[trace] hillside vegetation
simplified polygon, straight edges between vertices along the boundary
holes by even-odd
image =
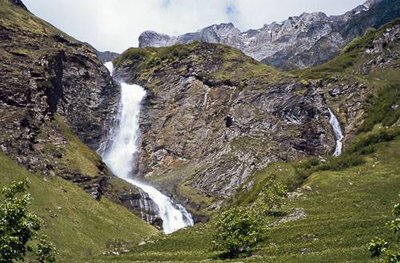
[[[0,186],[2,187],[16,181],[28,178],[30,182],[30,187],[29,191],[32,195],[33,199],[31,210],[44,221],[42,232],[47,235],[49,240],[55,244],[58,253],[57,262],[83,262],[94,256],[113,249],[112,244],[119,240],[127,243],[129,248],[157,232],[154,228],[146,223],[126,209],[106,199],[97,201],[77,186],[60,178],[54,177],[46,177],[42,175],[30,173],[11,160],[0,152]]]
[[[319,171],[314,173],[305,180],[302,188],[298,190],[302,195],[296,199],[288,200],[284,209],[290,213],[295,208],[304,210],[306,216],[301,219],[269,228],[263,235],[267,238],[257,246],[252,256],[248,258],[240,258],[240,261],[257,262],[366,262],[371,259],[366,245],[374,236],[381,236],[393,242],[393,237],[384,225],[389,219],[390,212],[399,195],[400,171],[397,163],[400,152],[400,139],[398,138],[390,142],[386,142],[375,145],[378,149],[375,153],[367,156],[365,164],[337,171]],[[159,237],[145,245],[137,248],[132,252],[118,257],[105,257],[97,262],[151,262],[155,261],[186,262],[196,262],[206,259],[217,259],[218,252],[212,252],[212,237],[213,229],[212,224],[201,224],[187,230],[182,230],[166,237]],[[284,177],[291,174],[292,166],[288,164],[276,164],[259,175],[262,178],[274,174]],[[280,218],[271,218],[272,222]]]

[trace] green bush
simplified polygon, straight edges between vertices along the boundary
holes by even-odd
[[[382,255],[387,249],[389,247],[389,243],[384,240],[384,239],[377,237],[376,238],[370,241],[368,245],[368,249],[373,257],[378,257]]]
[[[223,252],[222,256],[224,257],[233,258],[244,252],[250,252],[255,245],[261,238],[264,231],[265,230],[263,226],[266,225],[266,216],[271,216],[283,205],[287,192],[287,188],[281,183],[277,181],[275,176],[272,176],[266,179],[254,202],[250,205],[244,207],[242,206],[232,208],[224,212],[217,217],[215,225],[215,231],[213,243],[214,245],[214,249]]]
[[[20,182],[14,183],[11,186],[2,188],[2,195],[0,198],[0,263],[9,263],[15,261],[23,260],[25,258],[27,251],[33,252],[39,262],[55,262],[54,247],[46,241],[44,236],[38,236],[41,220],[35,215],[28,211],[28,207],[31,202],[31,196],[26,192],[28,187],[28,181],[26,180]],[[30,244],[27,242],[33,242]]]
[[[327,170],[334,171],[338,171],[343,170],[347,168],[360,165],[364,163],[366,163],[365,162],[364,158],[360,155],[356,154],[343,154],[337,157],[330,157],[328,161],[318,167],[318,170],[326,171]]]
[[[218,217],[215,224],[216,227],[213,241],[214,249],[223,252],[222,256],[230,258],[236,257],[243,252],[249,252],[261,236],[262,228],[259,218],[254,211],[246,207],[235,207],[223,212]]]

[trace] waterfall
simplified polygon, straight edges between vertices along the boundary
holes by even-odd
[[[129,183],[136,186],[146,193],[151,198],[158,207],[158,215],[163,221],[163,231],[168,234],[185,227],[193,225],[193,220],[191,215],[183,206],[176,204],[169,198],[153,187],[132,177],[135,164],[135,159],[139,151],[138,144],[138,140],[140,135],[139,130],[139,119],[141,102],[147,92],[139,85],[131,85],[121,82],[121,97],[118,112],[118,127],[114,128],[110,136],[107,148],[99,150],[103,160],[114,174]],[[112,61],[105,64],[112,75],[113,70]]]
[[[344,137],[341,129],[340,124],[337,118],[333,113],[329,107],[328,110],[330,114],[330,119],[329,121],[331,125],[335,135],[336,143],[335,149],[333,155],[334,156],[338,156],[341,154],[342,150],[342,140]]]

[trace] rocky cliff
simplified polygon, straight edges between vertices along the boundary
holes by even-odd
[[[240,51],[221,45],[202,42],[196,42],[191,44],[160,48],[131,49],[122,54],[115,62],[116,68],[116,76],[129,82],[143,85],[148,91],[148,96],[144,105],[141,121],[141,152],[139,160],[139,172],[183,201],[187,201],[194,210],[203,208],[212,209],[217,208],[223,200],[233,195],[254,171],[260,170],[272,162],[297,160],[312,156],[330,156],[335,146],[334,134],[329,123],[329,107],[337,114],[342,123],[346,138],[350,138],[362,121],[364,110],[363,105],[372,88],[368,84],[349,74],[333,74],[319,78],[310,76],[300,77],[304,72],[297,76],[277,71],[248,57]]]
[[[112,61],[117,58],[120,54],[119,54],[115,52],[107,51],[101,52],[103,51],[96,51],[98,57],[103,63],[107,62]]]
[[[286,21],[265,25],[259,29],[242,32],[231,23],[227,24],[213,25],[193,33],[189,33],[175,37],[148,31],[142,33],[139,38],[139,47],[159,47],[168,46],[180,43],[184,44],[196,41],[202,41],[212,43],[218,43],[234,47],[241,50],[246,54],[264,63],[284,70],[308,67],[321,64],[331,59],[338,54],[340,50],[354,38],[363,35],[368,28],[378,28],[400,16],[400,0],[369,0],[364,4],[340,16],[328,16],[322,12],[314,13],[304,13],[299,16],[289,17]]]
[[[143,211],[136,204],[142,202],[149,203],[148,199],[136,188],[112,176],[95,151],[106,134],[116,113],[120,93],[118,84],[114,82],[91,46],[76,40],[31,14],[20,1],[0,0],[0,150],[31,171],[40,173],[46,176],[58,176],[76,183],[96,199],[105,196],[116,202],[124,205],[138,214]]]

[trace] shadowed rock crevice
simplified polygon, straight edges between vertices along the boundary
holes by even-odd
[[[45,93],[47,97],[48,111],[53,117],[56,112],[57,112],[57,107],[60,99],[62,99],[63,95],[63,89],[62,82],[63,77],[64,65],[63,65],[66,59],[64,51],[60,51],[55,57],[53,61],[50,64],[51,75],[55,75],[51,79],[52,87],[47,88]]]
[[[21,8],[27,11],[28,11],[27,7],[26,7],[22,1],[23,0],[9,0],[10,2],[16,6]]]

